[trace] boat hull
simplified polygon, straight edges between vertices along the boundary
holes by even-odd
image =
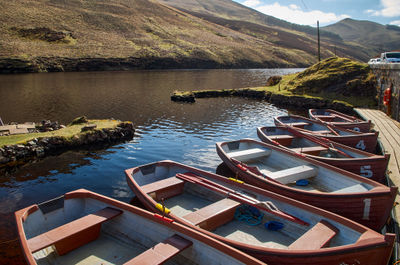
[[[394,241],[394,235],[388,233],[384,238],[384,240],[374,246],[364,247],[357,246],[357,243],[352,246],[344,246],[305,251],[303,250],[294,250],[250,247],[246,244],[231,240],[195,226],[183,219],[176,216],[171,215],[169,216],[188,226],[196,228],[208,235],[212,236],[221,241],[245,252],[270,265],[292,264],[309,265],[313,264],[322,265],[355,264],[358,260],[360,264],[371,265],[386,265],[390,257]],[[257,187],[230,181],[224,177],[170,161],[162,161],[149,165],[164,165],[172,164],[182,168],[174,171],[188,172],[192,172],[220,182],[225,182],[228,186],[236,186],[242,189],[246,189],[249,194],[259,193],[266,194],[274,198],[279,198],[283,201],[298,205],[308,211],[315,212],[324,216],[327,220],[340,219],[341,217],[306,204],[261,189]],[[137,168],[126,170],[127,181],[132,190],[146,206],[153,211],[158,211],[149,196],[143,193],[143,192],[132,176],[136,172]],[[364,239],[370,238],[377,233],[370,230],[361,236],[359,242],[366,242]],[[368,229],[348,219],[344,219],[343,225],[349,225],[354,227],[358,226],[363,229]],[[148,164],[143,167],[148,167]]]
[[[370,181],[380,186],[368,192],[350,193],[343,194],[320,192],[311,192],[293,188],[287,186],[273,181],[270,181],[261,176],[249,171],[244,171],[238,168],[235,162],[230,159],[222,149],[221,144],[217,143],[217,153],[226,165],[245,182],[260,188],[268,190],[303,202],[338,214],[378,231],[385,225],[389,217],[397,192],[397,187],[387,187],[383,185],[367,179],[364,181]],[[333,170],[338,171],[345,175],[354,175],[352,177],[363,178],[352,173],[326,164],[315,160],[303,157],[307,162],[318,166],[331,167]],[[280,151],[292,156],[295,155],[291,151],[277,147],[265,144],[268,148],[275,149],[280,149]],[[240,140],[243,141],[255,141],[250,139]]]
[[[63,195],[65,208],[56,209],[52,203],[50,212],[41,211],[40,205],[33,205],[17,211],[15,215],[21,246],[28,264],[36,265],[38,259],[46,264],[104,264],[121,264],[129,261],[135,264],[161,264],[173,257],[167,264],[212,264],[215,259],[225,263],[261,265],[265,264],[256,259],[194,229],[189,228],[172,220],[119,201],[85,190],[81,189]],[[50,259],[46,260],[48,248],[38,255],[32,255],[30,240],[26,236],[32,233],[32,227],[40,227],[34,230],[46,230],[47,226],[56,227],[63,223],[62,218],[67,215],[66,227],[61,229],[66,234],[72,227],[69,214],[71,210],[79,209],[73,219],[80,216],[82,210],[86,214],[103,207],[111,208],[122,212],[119,217],[104,224],[101,229],[105,231],[98,245],[94,244],[97,238],[84,250],[78,248],[67,254],[63,255],[54,253],[50,254]],[[191,243],[178,252],[174,251],[182,245],[182,241],[176,242],[180,238]],[[174,238],[172,244],[161,240]],[[42,220],[44,216],[46,221],[36,224]],[[105,251],[107,243],[109,248]],[[25,222],[29,222],[26,228]],[[82,221],[79,225],[85,225]]]
[[[381,156],[377,158],[373,157],[359,158],[351,158],[335,159],[317,156],[309,155],[305,155],[308,157],[331,165],[348,171],[359,175],[365,177],[369,178],[380,183],[387,184],[386,171],[389,158],[389,155]]]
[[[370,132],[371,126],[371,121],[364,121],[352,116],[347,115],[334,110],[326,109],[309,109],[309,117],[316,120],[323,122],[329,125],[337,126],[338,127],[355,131],[360,132]],[[335,121],[336,116],[344,121]]]
[[[352,148],[348,146],[334,142],[325,142],[323,143],[331,145],[335,148],[343,150],[345,154],[347,150],[351,151],[348,153],[358,153],[361,157],[337,158],[324,157],[317,154],[313,154],[303,153],[305,156],[331,165],[371,179],[380,183],[387,184],[386,171],[390,155],[386,154],[383,156],[377,155]],[[257,134],[261,141],[270,144],[277,145],[292,150],[290,146],[292,140],[288,141],[283,140],[278,142],[270,139],[267,134],[263,130],[265,127],[257,129]],[[287,132],[287,135],[292,135],[291,133]],[[281,130],[285,130],[285,127],[282,127]],[[299,133],[298,137],[301,137],[301,133]]]
[[[282,119],[288,117],[292,117],[295,119],[301,120],[309,124],[317,124],[320,126],[327,126],[327,125],[319,121],[313,120],[303,117],[295,115],[290,116],[276,117],[275,116],[274,121],[277,126],[289,126],[294,129],[301,130],[302,133],[313,136],[323,139],[327,139],[331,141],[337,142],[366,152],[375,153],[377,144],[378,132],[362,133],[332,126],[328,128],[332,133],[326,133],[322,134],[317,132],[293,126],[290,126],[290,124],[286,124]],[[346,135],[337,135],[333,134],[334,131],[341,131],[339,130],[345,131]]]

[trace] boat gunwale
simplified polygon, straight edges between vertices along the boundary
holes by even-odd
[[[333,124],[350,125],[362,125],[371,124],[371,120],[364,120],[357,118],[358,117],[348,115],[332,109],[309,109],[308,112],[310,118],[320,121],[324,123]],[[314,116],[320,114],[315,114],[314,112],[319,110],[323,110],[325,112],[330,112],[340,117],[340,118],[344,117],[348,119],[352,119],[354,121],[342,122],[330,122],[324,121]]]
[[[336,171],[352,179],[354,179],[360,182],[365,183],[374,187],[366,192],[351,193],[354,194],[366,194],[364,193],[380,195],[386,193],[391,190],[391,188],[395,186],[389,187],[375,181],[360,176],[354,173],[345,170],[305,156],[301,154],[295,153],[285,148],[283,148],[252,139],[245,138],[238,141],[252,142],[277,151],[282,152],[293,157],[304,160],[309,163],[326,168],[329,170]],[[292,190],[297,191],[301,191],[301,193],[318,195],[325,194],[330,195],[334,197],[346,195],[347,194],[339,193],[335,194],[320,192],[307,191],[296,189],[280,183],[276,182],[272,184]],[[216,143],[217,148],[217,152],[222,152],[222,155],[228,159],[232,162],[230,158],[227,154],[223,149],[222,146],[227,144],[229,141],[224,142],[220,142]],[[267,181],[263,178],[258,175],[251,172],[247,172],[251,175],[263,180],[268,183],[272,183],[272,181]],[[389,190],[384,192],[382,189]]]
[[[344,157],[340,158],[326,157],[319,156],[308,154],[304,154],[305,156],[314,157],[318,157],[318,159],[325,160],[346,161],[350,160],[355,161],[375,159],[378,160],[389,160],[390,154],[379,155],[368,152],[349,146],[327,139],[328,143],[326,144],[333,144],[335,148],[338,149],[335,146],[337,146],[343,149],[365,156],[366,157],[350,157],[348,158]],[[268,128],[275,128],[283,130],[287,130],[287,126],[265,126],[257,128],[257,134],[262,142],[269,144],[273,144],[272,140],[269,135],[266,134],[265,131]],[[299,132],[299,134],[305,134],[309,137],[319,139],[315,135],[307,134],[303,132]],[[279,147],[286,149],[291,150],[291,148],[280,144]],[[318,143],[310,139],[305,139],[318,144]],[[268,139],[268,142],[263,141]]]
[[[354,135],[337,135],[331,134],[333,135],[322,136],[325,137],[341,137],[356,136],[361,137],[363,136],[378,135],[378,132],[359,132],[339,127],[332,124],[327,124],[326,122],[322,122],[318,120],[315,120],[311,119],[298,115],[294,115],[290,114],[292,115],[283,115],[274,117],[274,121],[276,125],[293,127],[281,121],[281,118],[286,117],[298,119],[324,126],[325,126],[332,131],[336,130],[341,131],[342,131],[353,134]],[[314,131],[309,130],[310,134]]]

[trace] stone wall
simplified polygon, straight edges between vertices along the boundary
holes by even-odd
[[[377,78],[378,88],[378,94],[379,98],[378,103],[379,108],[390,116],[400,122],[400,63],[383,64],[377,63],[379,64],[370,64],[370,66]],[[392,93],[390,104],[390,108],[389,108],[383,104],[383,95],[385,89],[390,88]]]
[[[0,171],[8,169],[27,162],[33,160],[50,155],[57,154],[67,150],[78,149],[88,146],[102,144],[110,144],[132,139],[134,135],[134,129],[132,123],[126,122],[122,122],[115,128],[108,128],[92,130],[87,132],[76,135],[69,139],[62,137],[45,137],[34,139],[24,144],[10,145],[0,147]]]

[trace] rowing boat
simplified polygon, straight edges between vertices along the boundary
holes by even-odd
[[[339,214],[376,230],[382,229],[389,217],[397,191],[397,187],[388,187],[382,184],[347,171],[307,157],[279,147],[250,139],[243,139],[236,141],[217,143],[216,146],[218,154],[225,164],[245,182],[267,190],[272,191]]]
[[[140,264],[189,264],[265,264],[252,257],[195,230],[175,222],[171,219],[89,191],[81,189],[44,203],[33,205],[18,211],[15,214],[20,242],[28,264],[78,264],[82,265],[103,264],[123,264],[127,265]]]
[[[277,126],[290,126],[302,131],[306,134],[313,135],[317,137],[323,137],[327,139],[353,147],[371,153],[375,152],[376,147],[377,143],[378,132],[363,133],[324,124],[319,121],[309,119],[301,116],[295,115],[290,115],[284,116],[275,117],[274,121]]]
[[[205,171],[171,161],[161,161],[125,170],[128,184],[139,199],[149,210],[160,213],[243,251],[271,265],[290,264],[302,265],[309,264],[318,265],[359,264],[373,265],[387,264],[394,241],[394,235],[390,234],[382,235],[370,229],[355,222],[324,210],[303,203],[241,182],[235,179],[230,179]]]
[[[292,151],[303,154],[308,157],[318,160],[379,182],[382,183],[386,183],[386,171],[390,155],[389,154],[381,155],[373,154],[325,139],[319,139],[311,135],[304,134],[303,132],[294,129],[290,127],[278,126],[266,126],[257,128],[257,132],[258,136],[263,142],[280,146],[280,147],[289,149]]]
[[[329,125],[333,125],[341,128],[353,130],[359,132],[369,132],[371,128],[371,122],[369,119],[368,121],[362,120],[354,116],[347,115],[343,113],[330,109],[309,109],[309,117],[313,119],[318,120],[325,123]]]

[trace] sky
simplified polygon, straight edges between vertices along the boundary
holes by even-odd
[[[358,20],[367,20],[379,23],[384,25],[389,24],[400,26],[400,0],[232,0],[266,14],[294,23],[304,25],[316,26],[316,21],[319,20],[321,26],[333,24],[345,18],[350,18]]]

